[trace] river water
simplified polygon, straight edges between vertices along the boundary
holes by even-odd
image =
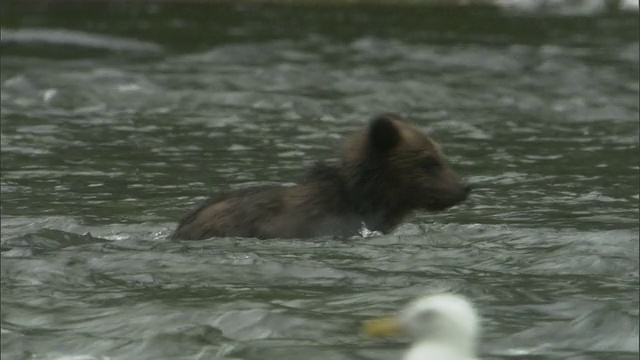
[[[361,320],[390,313],[424,292],[453,291],[474,300],[484,319],[480,353],[483,359],[638,359],[639,29],[637,12],[582,15],[513,13],[477,8],[307,7],[171,5],[75,5],[59,3],[11,4],[2,10],[1,135],[2,155],[1,192],[1,319],[2,359],[319,359],[399,359],[407,339],[371,340],[359,334]],[[216,190],[253,184],[294,182],[315,159],[335,160],[342,139],[379,112],[399,112],[433,133],[458,171],[476,186],[468,202],[441,214],[418,214],[391,234],[364,238],[295,240],[216,239],[175,243],[166,239],[184,212]]]

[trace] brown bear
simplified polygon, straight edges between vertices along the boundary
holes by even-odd
[[[450,168],[438,146],[428,135],[403,121],[400,117],[392,114],[384,114],[374,118],[367,128],[348,140],[339,165],[331,166],[320,163],[314,166],[299,184],[292,186],[261,186],[220,193],[206,201],[199,207],[185,216],[171,237],[175,239],[194,240],[215,237],[295,238],[307,238],[323,236],[347,237],[359,234],[363,227],[371,231],[389,232],[414,210],[442,211],[466,200],[471,188]]]

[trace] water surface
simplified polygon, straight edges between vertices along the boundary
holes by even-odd
[[[639,43],[637,14],[602,14],[585,17],[504,13],[488,9],[347,8],[261,7],[210,7],[162,5],[131,7],[116,5],[86,8],[60,5],[2,9],[1,103],[2,359],[398,359],[407,343],[401,339],[373,341],[358,334],[361,320],[391,313],[414,297],[430,291],[454,291],[470,297],[483,312],[482,359],[638,359]],[[313,160],[336,160],[342,140],[378,112],[399,112],[430,132],[440,142],[455,168],[476,186],[471,199],[462,205],[442,214],[418,214],[391,234],[366,238],[294,240],[217,239],[176,243],[165,239],[185,211],[214,191],[253,184],[295,182]]]

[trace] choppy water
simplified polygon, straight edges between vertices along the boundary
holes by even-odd
[[[443,9],[319,9],[263,7],[177,7],[171,6],[79,8],[58,6],[2,9],[1,99],[2,195],[1,335],[3,359],[397,359],[406,345],[402,340],[372,341],[358,334],[361,320],[390,313],[424,291],[447,290],[463,293],[475,301],[485,318],[481,352],[483,359],[638,359],[639,42],[637,14],[602,14],[589,17],[507,14],[487,10]],[[458,171],[477,186],[466,204],[438,215],[420,214],[390,235],[345,240],[269,241],[227,239],[174,243],[165,239],[183,213],[212,191],[250,183],[293,182],[314,159],[334,159],[342,138],[379,111],[401,112],[434,133]]]

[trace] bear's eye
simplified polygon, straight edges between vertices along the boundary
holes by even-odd
[[[441,165],[439,161],[436,158],[432,157],[428,157],[423,160],[423,166],[427,171],[431,172],[435,171],[439,169]]]

